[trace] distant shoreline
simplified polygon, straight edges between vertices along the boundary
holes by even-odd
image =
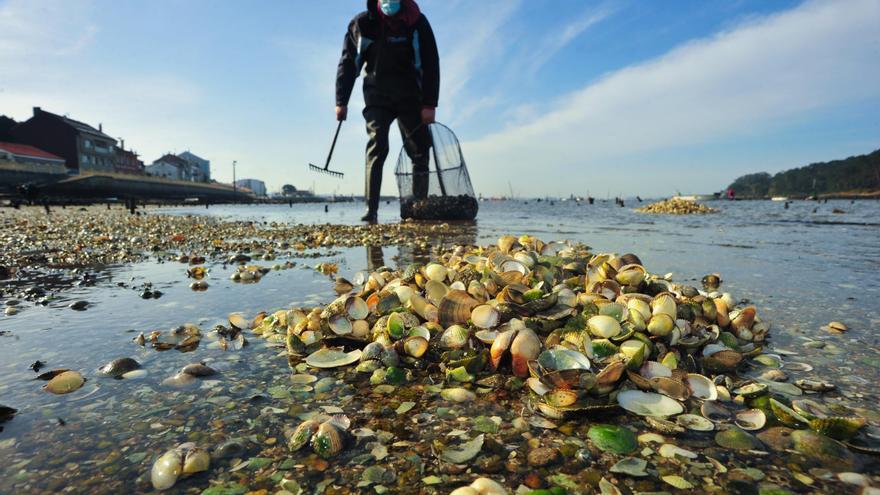
[[[824,193],[816,196],[806,195],[783,195],[789,200],[857,200],[876,200],[880,199],[880,190],[873,190],[869,191],[847,191],[831,193]],[[735,200],[771,200],[774,196],[738,196]]]

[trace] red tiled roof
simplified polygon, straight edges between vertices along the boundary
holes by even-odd
[[[29,145],[14,143],[0,142],[0,150],[2,150],[17,155],[39,158],[64,161],[64,159],[51,153],[47,152],[35,147]]]

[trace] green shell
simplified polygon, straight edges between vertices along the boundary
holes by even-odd
[[[632,431],[622,426],[602,424],[598,424],[591,427],[588,432],[588,436],[596,446],[600,450],[622,455],[628,454],[637,449],[638,443],[636,438]]]
[[[855,465],[855,457],[844,444],[823,435],[807,430],[799,430],[792,433],[791,437],[794,443],[794,450],[804,455],[812,465],[819,466],[836,471],[848,471],[853,469]]]
[[[300,424],[295,430],[289,439],[288,446],[291,451],[297,451],[307,444],[313,435],[318,429],[319,423],[313,420],[309,420]]]
[[[775,399],[771,398],[769,401],[770,408],[777,420],[787,426],[794,428],[801,428],[807,426],[808,420],[789,407]]]
[[[718,432],[715,436],[715,442],[722,447],[733,450],[744,450],[759,449],[763,447],[762,443],[756,438],[750,434],[736,427]]]
[[[819,433],[835,439],[842,440],[850,438],[856,434],[860,428],[866,424],[866,419],[859,417],[830,417],[826,418],[817,418],[809,421],[809,428]]]

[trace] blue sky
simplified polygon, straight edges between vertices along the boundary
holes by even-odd
[[[719,190],[743,173],[778,170],[880,149],[880,0],[771,1],[503,0],[424,0],[419,3],[433,24],[441,55],[441,98],[437,119],[451,126],[460,137],[475,188],[486,195],[507,195],[509,182],[518,196],[608,194],[654,196]],[[307,172],[308,162],[323,163],[335,125],[333,116],[335,68],[347,22],[366,5],[362,0],[244,2],[200,0],[0,0],[0,113],[26,120],[35,106],[93,123],[137,150],[148,163],[168,151],[192,151],[210,160],[215,178],[229,181],[233,159],[239,161],[238,176],[264,179],[272,191],[287,183],[321,192],[362,193],[365,135],[359,84],[351,103],[351,115],[341,134],[333,166],[346,172],[344,182]],[[395,194],[393,174],[400,138],[393,138],[382,193]]]

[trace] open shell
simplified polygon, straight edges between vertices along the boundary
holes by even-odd
[[[640,391],[636,390],[629,390],[618,393],[617,400],[621,407],[635,414],[643,416],[665,417],[682,413],[684,408],[679,402],[660,394]]]

